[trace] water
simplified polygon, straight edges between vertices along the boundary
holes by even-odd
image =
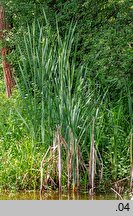
[[[43,192],[42,196],[41,197],[39,192],[27,191],[29,192],[8,193],[7,192],[1,193],[0,194],[0,200],[119,200],[120,198],[113,193],[109,194],[96,194],[92,196],[88,195],[89,194],[85,192],[79,193],[67,193],[59,194],[58,192],[50,191]],[[128,195],[123,197],[121,197],[125,200],[126,200],[130,199]]]

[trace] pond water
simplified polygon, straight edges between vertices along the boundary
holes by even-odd
[[[109,194],[96,194],[92,196],[90,196],[87,192],[77,193],[65,193],[59,194],[58,192],[50,191],[45,191],[40,197],[40,193],[38,192],[29,191],[27,192],[9,193],[5,192],[4,193],[0,193],[0,200],[118,200],[120,199],[117,195],[113,193]],[[124,200],[128,200],[131,198],[127,195],[126,195],[122,197]]]

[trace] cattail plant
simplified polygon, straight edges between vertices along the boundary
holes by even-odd
[[[45,143],[48,136],[52,139],[53,136],[54,144],[53,149],[55,149],[52,155],[48,155],[50,163],[48,164],[49,174],[50,179],[54,178],[53,174],[50,170],[52,165],[58,176],[58,184],[59,190],[61,193],[62,185],[62,179],[65,177],[68,190],[72,189],[74,191],[80,188],[81,177],[87,170],[82,153],[82,151],[89,140],[89,129],[94,115],[98,106],[99,95],[95,102],[93,91],[90,90],[89,81],[87,77],[88,68],[84,65],[77,67],[74,58],[71,57],[71,53],[75,52],[74,56],[76,56],[76,50],[74,44],[74,33],[76,26],[72,24],[71,25],[63,40],[60,35],[57,24],[57,33],[54,37],[48,23],[44,26],[39,23],[34,22],[32,28],[28,27],[27,31],[27,35],[24,36],[24,44],[18,47],[20,55],[19,67],[20,71],[20,78],[17,83],[25,108],[24,108],[27,113],[26,118],[18,111],[18,112],[30,133],[33,141],[33,150],[36,142],[43,144],[48,148],[51,143],[49,138],[49,143]],[[94,188],[94,167],[96,151],[92,145],[94,141],[92,137],[91,142],[91,148],[92,156],[90,160],[92,170],[90,174],[92,181],[92,188]],[[43,163],[41,163],[41,176],[43,172]],[[41,178],[41,191],[42,189],[43,179]],[[94,127],[92,134],[94,137]],[[54,162],[56,157],[57,163]],[[62,142],[66,144],[62,146]]]

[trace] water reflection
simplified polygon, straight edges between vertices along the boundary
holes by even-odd
[[[58,191],[44,191],[42,194],[42,195],[38,192],[28,191],[28,192],[10,193],[1,193],[0,196],[0,200],[116,200],[120,199],[114,194],[96,194],[92,196],[90,195],[86,192],[78,193],[80,192],[71,193],[73,192],[65,193],[60,193],[59,195]],[[130,197],[126,196],[122,198],[128,200],[129,198]]]

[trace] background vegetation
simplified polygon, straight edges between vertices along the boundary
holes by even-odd
[[[132,140],[133,120],[133,114],[132,109],[133,105],[132,40],[132,28],[131,24],[133,7],[130,0],[121,1],[115,0],[94,1],[88,0],[57,1],[51,0],[47,1],[35,0],[23,1],[22,3],[18,0],[5,0],[0,2],[4,6],[6,13],[6,17],[12,28],[7,34],[6,38],[6,42],[11,51],[9,58],[14,68],[16,84],[12,97],[9,99],[5,98],[3,77],[1,67],[0,98],[0,136],[2,177],[1,189],[39,189],[40,185],[40,163],[42,166],[44,178],[43,184],[58,188],[60,181],[59,177],[61,173],[61,182],[64,187],[69,186],[73,188],[79,186],[85,188],[92,187],[94,182],[96,187],[101,191],[111,187],[114,182],[124,178],[129,182],[131,160],[130,153],[130,148]],[[43,157],[50,145],[52,150],[57,144],[58,150],[53,151],[51,156],[50,149],[43,162]],[[62,138],[61,149],[61,162],[59,159],[59,140],[55,140],[58,137]],[[119,191],[121,187],[118,183],[114,188]],[[62,170],[59,170],[59,160],[62,168]],[[126,183],[122,180],[122,186]]]

